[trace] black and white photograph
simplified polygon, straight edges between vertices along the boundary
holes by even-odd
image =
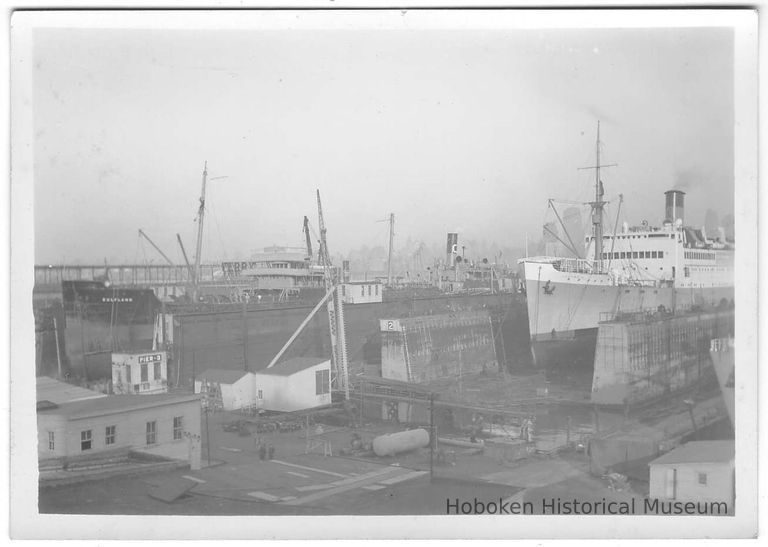
[[[757,533],[758,345],[757,16],[754,10],[538,10],[447,9],[16,11],[11,18],[11,282],[11,533],[18,539],[554,538],[753,537]]]

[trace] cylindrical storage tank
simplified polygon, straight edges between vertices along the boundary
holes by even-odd
[[[380,457],[396,455],[396,454],[429,446],[429,433],[424,429],[415,429],[387,435],[383,435],[375,438],[372,444],[373,450],[376,455]]]

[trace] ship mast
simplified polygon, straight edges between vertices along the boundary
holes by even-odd
[[[604,205],[603,196],[604,192],[602,183],[600,179],[600,123],[598,119],[597,129],[596,152],[595,181],[595,200],[593,206],[593,216],[592,221],[594,229],[593,230],[595,240],[595,253],[594,258],[595,262],[599,262],[602,258],[603,236],[603,225],[602,221]]]
[[[596,153],[596,163],[594,166],[581,168],[579,169],[595,169],[595,200],[589,203],[592,209],[592,219],[594,242],[594,256],[595,266],[602,272],[603,238],[603,213],[605,205],[607,202],[603,200],[604,190],[600,175],[601,168],[614,166],[617,164],[611,164],[601,165],[600,160],[600,122],[598,119],[597,126]]]
[[[193,283],[193,302],[197,302],[198,296],[202,243],[203,229],[203,225],[205,209],[205,194],[207,178],[207,160],[204,165],[204,169],[202,177],[202,186],[198,212],[198,231],[196,244],[196,248]]]

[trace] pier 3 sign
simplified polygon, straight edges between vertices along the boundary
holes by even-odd
[[[138,356],[138,363],[141,364],[158,362],[162,362],[162,354],[158,353],[159,354],[142,355]]]

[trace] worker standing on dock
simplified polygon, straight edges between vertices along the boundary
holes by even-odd
[[[521,428],[520,438],[526,442],[530,443],[533,442],[534,428],[535,430],[534,421],[534,417],[530,415],[524,419],[522,423]]]

